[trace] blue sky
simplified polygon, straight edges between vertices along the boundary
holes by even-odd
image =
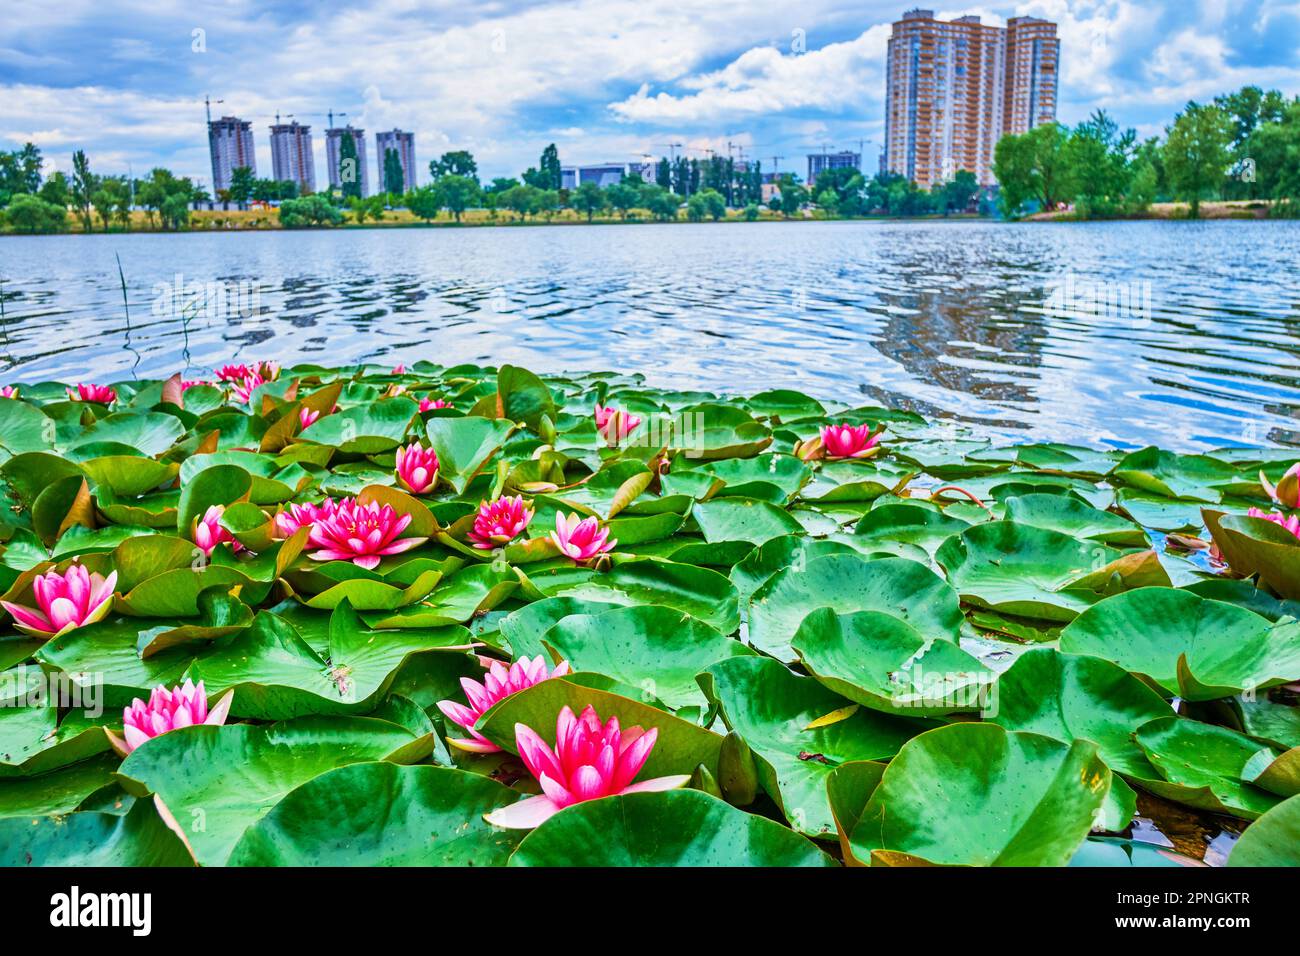
[[[253,121],[261,176],[271,174],[267,128],[278,111],[312,124],[316,137],[318,179],[324,182],[323,131],[330,108],[369,132],[395,126],[415,130],[418,165],[449,149],[471,149],[485,177],[519,174],[549,141],[558,143],[562,161],[632,160],[682,142],[691,156],[743,147],[748,155],[803,171],[810,146],[849,147],[864,139],[870,168],[882,133],[883,65],[889,26],[910,4],[872,0],[812,0],[805,2],[646,0],[383,0],[351,5],[259,0],[61,0],[57,3],[10,0],[0,24],[0,149],[34,140],[49,157],[48,169],[69,167],[71,150],[85,147],[97,172],[141,172],[158,163],[211,184],[202,111],[205,93],[225,102],[213,109]],[[1251,83],[1300,94],[1300,3],[1233,2],[1229,0],[1038,0],[935,8],[944,19],[973,12],[996,24],[1015,14],[1043,16],[1059,23],[1063,72],[1059,119],[1073,124],[1099,106],[1146,135],[1157,133],[1183,103]]]

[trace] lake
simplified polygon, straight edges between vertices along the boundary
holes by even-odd
[[[1132,447],[1152,443],[1179,450],[1300,442],[1300,221],[1025,224],[978,222],[825,222],[346,230],[0,238],[4,382],[95,381],[205,374],[213,365],[264,358],[332,364],[360,362],[514,363],[545,371],[605,369],[644,373],[650,385],[739,393],[786,387],[852,405],[889,404],[954,418],[994,437]],[[125,307],[117,258],[128,290]]]

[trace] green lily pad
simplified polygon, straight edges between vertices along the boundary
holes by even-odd
[[[1065,866],[1087,836],[1109,790],[1112,776],[1090,741],[1078,740],[1069,745],[1035,733],[1009,732],[993,724],[958,723],[925,733],[908,742],[887,767],[849,838],[854,854],[860,859],[886,863],[899,854],[931,864],[981,866]]]
[[[174,730],[145,742],[124,760],[119,771],[127,789],[138,794],[153,792],[168,810],[201,865],[223,865],[245,830],[266,815],[280,799],[303,783],[327,771],[349,764],[389,759],[408,763],[427,755],[428,749],[411,749],[416,740],[406,729],[387,722],[365,718],[309,718],[270,725],[193,726]]]
[[[710,666],[698,679],[707,696],[718,705],[725,726],[742,737],[755,755],[760,783],[795,829],[812,837],[828,837],[834,834],[834,823],[826,791],[826,776],[842,762],[890,759],[906,741],[931,725],[925,722],[894,717],[860,708],[810,678],[798,676],[770,658],[737,658]]]
[[[707,701],[695,680],[696,674],[718,661],[754,653],[750,649],[681,611],[658,605],[623,607],[592,614],[576,614],[565,617],[545,632],[541,639],[557,661],[566,659],[574,670],[598,672],[633,687],[675,709],[687,706],[705,706]]]
[[[1137,744],[1173,788],[1149,788],[1160,794],[1198,808],[1254,819],[1280,802],[1280,797],[1248,783],[1278,755],[1268,747],[1226,728],[1174,716],[1166,716],[1150,722],[1137,731]]]
[[[990,707],[994,673],[947,638],[927,640],[908,623],[881,611],[864,611],[841,615],[829,608],[821,608],[806,616],[791,644],[807,671],[826,687],[845,698],[875,710],[907,716],[930,716],[986,710]]]
[[[105,867],[192,866],[194,862],[181,839],[166,825],[151,801],[137,801],[126,814],[91,812],[23,818],[0,819],[0,866]]]
[[[1300,678],[1300,623],[1292,621],[1274,624],[1252,612],[1236,606],[1203,598],[1184,590],[1154,587],[1142,588],[1109,597],[1068,625],[1061,633],[1061,651],[1107,659],[1130,671],[1142,675],[1172,694],[1195,702],[1230,696],[1249,688],[1262,688]]]
[[[793,566],[777,574],[755,592],[750,603],[749,640],[754,647],[781,660],[792,660],[795,655],[790,644],[807,614],[821,606],[843,613],[870,609],[890,614],[911,625],[928,640],[946,635],[954,640],[963,621],[956,593],[938,575],[922,564],[902,558],[870,560],[858,555],[834,554],[809,560],[805,567]]]
[[[1227,865],[1231,867],[1263,866],[1278,867],[1300,867],[1300,794],[1289,798],[1266,812],[1251,824],[1237,841],[1228,857]]]
[[[773,821],[736,809],[719,799],[694,789],[653,793],[636,793],[582,802],[566,808],[528,834],[510,859],[510,866],[682,867],[793,866],[833,867],[834,861],[807,839]]]
[[[946,542],[936,553],[936,559],[946,572],[949,581],[965,600],[1009,614],[1052,621],[1069,621],[1095,603],[1101,597],[1095,591],[1069,586],[1092,572],[1098,571],[1119,557],[1120,553],[1097,543],[1083,541],[1059,532],[1007,520],[975,525]]]
[[[353,764],[326,772],[289,792],[273,809],[245,831],[227,861],[233,866],[504,866],[522,833],[498,829],[483,821],[483,815],[515,801],[518,793],[486,777],[450,768],[426,766],[404,766],[382,762]]]

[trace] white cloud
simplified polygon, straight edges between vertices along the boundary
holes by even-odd
[[[784,52],[770,45],[748,50],[721,69],[682,80],[679,85],[694,92],[676,95],[661,91],[652,95],[648,83],[628,98],[609,104],[611,112],[624,121],[675,124],[803,110],[839,111],[846,109],[879,113],[879,100],[883,99],[883,69],[890,26],[876,24],[852,41],[836,43],[803,53]]]

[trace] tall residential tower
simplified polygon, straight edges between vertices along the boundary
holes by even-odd
[[[402,171],[403,182],[402,186],[403,190],[411,190],[417,186],[413,133],[395,129],[376,133],[378,181],[380,192],[391,191],[385,179],[385,164],[387,151],[393,150],[397,152]]]
[[[922,189],[951,180],[960,169],[974,173],[981,185],[993,185],[993,152],[997,142],[1005,133],[1023,133],[1033,126],[1055,120],[1059,50],[1055,23],[1028,17],[1010,18],[1005,28],[982,24],[978,16],[965,16],[953,21],[937,21],[932,10],[916,9],[894,23],[888,46],[885,131],[887,169],[913,179]]]
[[[231,116],[224,116],[216,120],[209,120],[209,140],[212,168],[214,198],[218,191],[230,188],[233,169],[247,167],[256,173],[253,136],[250,122]]]
[[[301,194],[309,194],[315,191],[314,162],[310,126],[293,121],[288,123],[277,123],[271,126],[271,148],[274,179],[278,181],[293,181],[297,183]]]
[[[343,127],[333,127],[326,130],[326,147],[329,181],[330,188],[341,189],[345,178],[351,177],[350,181],[358,183],[361,198],[370,195],[368,168],[366,164],[366,145],[363,130],[348,125]],[[342,158],[341,151],[342,143],[345,136],[350,137],[355,145],[356,162],[354,166],[345,170],[340,167]]]

